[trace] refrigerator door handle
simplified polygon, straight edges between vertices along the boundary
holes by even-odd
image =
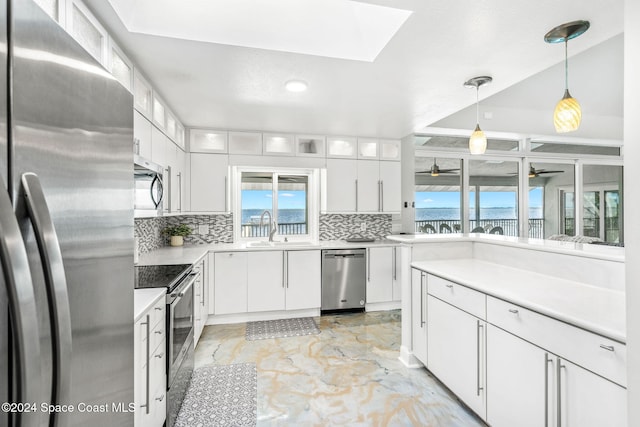
[[[42,262],[45,282],[47,290],[53,333],[53,345],[54,351],[53,360],[54,370],[53,379],[54,383],[51,405],[70,403],[70,394],[72,347],[72,332],[68,292],[66,278],[60,246],[43,191],[38,176],[33,173],[24,173],[21,180],[24,191],[24,199],[28,214],[32,223]],[[51,417],[56,416],[55,411]]]
[[[16,378],[19,383],[16,388],[15,402],[37,402],[41,401],[42,380],[40,358],[40,338],[37,315],[35,297],[27,254],[19,227],[7,191],[0,189],[0,259],[7,293],[14,332],[17,372]],[[41,425],[41,415],[39,411],[31,412],[24,412],[14,414],[18,426],[27,427],[36,427]]]

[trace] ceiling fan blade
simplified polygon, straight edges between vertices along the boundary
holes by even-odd
[[[454,168],[452,169],[440,169],[440,173],[446,173],[458,171],[461,169],[457,168]]]
[[[536,170],[536,175],[542,174],[559,173],[563,173],[565,172],[561,170],[555,171],[538,170],[537,172]]]

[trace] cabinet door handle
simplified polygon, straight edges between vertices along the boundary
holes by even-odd
[[[157,401],[162,402],[165,396],[163,393],[160,397],[156,398]]]
[[[172,204],[172,181],[171,172],[171,168],[170,166],[165,169],[165,170],[167,174],[167,186],[168,190],[167,201],[167,213],[171,213],[173,211],[171,210]]]
[[[420,309],[421,319],[421,328],[423,327],[425,323],[424,318],[424,296],[423,292],[424,286],[424,279],[425,275],[424,272],[421,272],[420,287],[420,299],[421,305]]]
[[[155,307],[154,309],[158,311],[160,311],[164,309],[161,307]]]
[[[447,288],[452,289],[453,287],[453,285],[451,284],[446,284],[446,286]]]
[[[161,334],[164,332],[160,331],[155,331],[155,334]]]
[[[483,388],[480,383],[481,379],[481,368],[480,363],[481,351],[480,346],[481,348],[481,333],[483,326],[479,319],[477,322],[477,396],[480,396],[480,393]]]
[[[370,282],[370,248],[368,248],[366,249],[367,261],[366,259],[367,267],[367,281]]]
[[[283,251],[282,268],[282,287],[285,288],[286,278],[286,263],[284,253]]]
[[[355,183],[355,211],[358,212],[358,181],[356,178]]]
[[[224,178],[224,208],[225,212],[228,212],[228,189],[227,187],[228,183],[228,179],[226,175]]]
[[[548,401],[549,397],[549,382],[548,378],[549,372],[549,364],[554,361],[548,357],[548,353],[545,353],[545,392],[544,396],[545,400],[545,427],[548,427],[549,407]]]
[[[160,359],[164,357],[164,353],[160,353],[160,354],[153,356]]]
[[[384,210],[384,184],[382,180],[380,182],[380,211],[383,212]]]
[[[601,344],[600,345],[599,347],[605,350],[613,352],[615,351],[614,346]]]
[[[179,196],[178,201],[179,204],[177,209],[180,213],[182,210],[182,174],[180,171],[177,175],[178,179],[178,191],[179,189],[178,196]]]
[[[397,280],[397,269],[396,250],[397,249],[394,245],[393,250],[393,256],[392,260],[393,266],[393,279],[394,281]]]
[[[285,252],[286,270],[285,268],[286,287],[289,288],[289,279],[288,260],[288,256],[289,252],[287,251]]]
[[[557,358],[556,374],[557,378],[557,427],[562,427],[562,401],[561,394],[562,390],[561,381],[561,370],[567,367],[561,363],[561,359]]]
[[[510,313],[517,314],[519,313],[519,310],[515,309],[510,309],[508,310]]]
[[[150,357],[150,315],[147,314],[146,317],[146,368],[146,375],[145,382],[146,380],[145,400],[145,404],[140,406],[145,408],[145,413],[148,414],[150,413],[150,407],[149,403],[150,397],[150,365],[149,361]]]

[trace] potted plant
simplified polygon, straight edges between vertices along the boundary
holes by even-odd
[[[171,225],[166,227],[161,231],[165,235],[170,236],[170,242],[171,246],[182,246],[184,242],[184,237],[192,233],[192,229],[185,224],[181,224],[177,225]]]

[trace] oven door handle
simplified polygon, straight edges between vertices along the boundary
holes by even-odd
[[[194,272],[196,273],[191,273],[189,276],[190,278],[188,283],[183,287],[181,289],[178,295],[179,298],[184,296],[189,289],[191,287],[192,287],[195,282],[200,274],[199,272]]]

